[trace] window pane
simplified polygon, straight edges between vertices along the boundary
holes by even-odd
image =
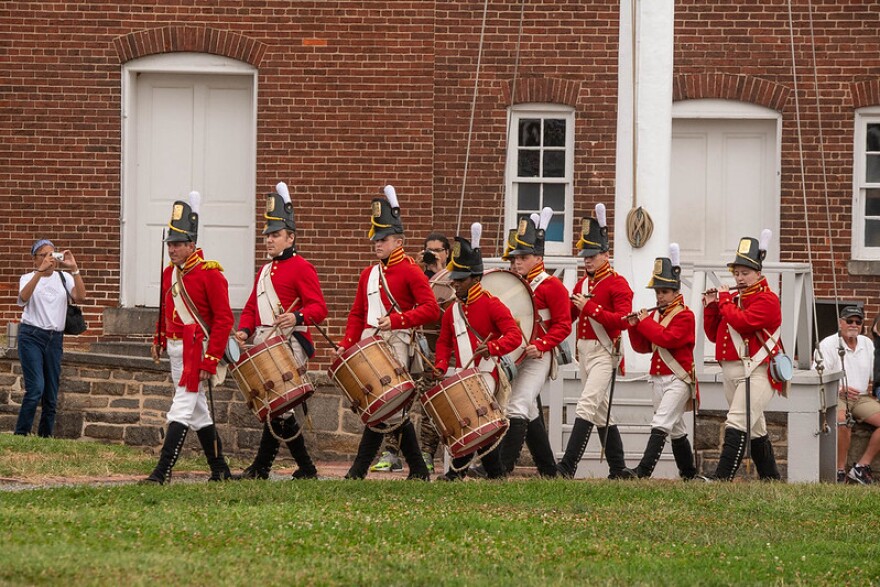
[[[539,151],[535,150],[526,150],[520,149],[518,154],[517,177],[537,177],[539,173]]]
[[[867,189],[865,192],[865,217],[880,217],[880,189]]]
[[[565,151],[545,151],[543,159],[543,177],[564,177],[565,173]]]
[[[541,130],[540,132],[541,123],[540,119],[521,119],[519,123],[519,146],[532,146],[536,147],[540,146]]]
[[[544,184],[544,201],[543,205],[551,207],[556,212],[565,212],[565,184]]]
[[[544,124],[544,137],[543,146],[550,146],[565,147],[565,139],[566,121],[563,119],[545,119]]]
[[[865,221],[865,247],[880,247],[880,220],[869,220],[871,219]]]
[[[866,155],[866,181],[869,183],[880,183],[880,155]]]
[[[546,230],[545,240],[557,242],[562,242],[564,237],[564,216],[560,214],[554,214]]]
[[[540,184],[517,184],[518,191],[517,208],[521,211],[531,212],[539,210],[540,201],[539,196]]]
[[[866,131],[866,151],[880,151],[880,123],[868,123]]]

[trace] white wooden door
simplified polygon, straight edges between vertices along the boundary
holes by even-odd
[[[777,173],[776,121],[763,119],[673,119],[672,131],[671,208],[670,239],[680,244],[682,262],[728,262],[733,259],[740,238],[746,236],[758,237],[763,228],[773,229],[774,241],[768,252],[768,260],[778,261],[779,207],[780,202]]]
[[[215,75],[142,73],[137,76],[134,130],[134,167],[133,194],[127,194],[126,203],[136,214],[127,215],[131,223],[126,229],[136,231],[131,246],[124,253],[125,282],[135,286],[125,297],[136,305],[156,306],[158,302],[159,258],[162,229],[167,225],[173,200],[187,200],[190,190],[200,191],[202,197],[198,245],[204,249],[207,258],[219,261],[225,270],[232,306],[241,308],[250,293],[254,277],[255,217],[255,137],[253,76],[244,75]]]

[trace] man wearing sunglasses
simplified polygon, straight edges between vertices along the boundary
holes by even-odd
[[[858,306],[846,306],[840,311],[838,332],[823,339],[819,344],[826,371],[841,371],[841,350],[844,354],[843,367],[845,378],[841,379],[838,409],[838,429],[837,482],[872,484],[870,463],[880,450],[880,401],[871,395],[871,381],[874,352],[874,345],[870,338],[861,334],[864,317],[863,309]],[[851,426],[854,421],[867,423],[875,427],[865,451],[847,474],[845,469],[851,438]]]

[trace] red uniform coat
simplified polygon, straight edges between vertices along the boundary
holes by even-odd
[[[516,349],[522,341],[522,334],[510,311],[501,301],[482,289],[478,282],[468,291],[468,300],[461,305],[470,327],[468,331],[472,351],[480,344],[475,335],[484,340],[491,334],[493,338],[487,344],[490,355],[500,357]],[[440,334],[436,346],[436,359],[435,368],[443,373],[448,369],[451,356],[455,352],[456,364],[463,367],[455,335],[454,324],[454,312],[458,312],[459,301],[447,308],[442,318]],[[478,366],[482,357],[477,357],[471,366]]]
[[[550,312],[550,319],[539,321],[536,334],[532,342],[539,351],[544,352],[551,350],[568,337],[571,332],[572,320],[568,290],[559,279],[551,275],[543,280],[534,291],[534,298],[537,311],[547,308]],[[544,263],[539,263],[529,274],[527,281],[531,282],[540,272],[544,271]]]
[[[708,339],[716,345],[715,358],[719,361],[733,361],[741,359],[741,351],[732,341],[727,328],[728,324],[741,335],[748,346],[749,354],[753,356],[762,348],[762,343],[755,334],[759,334],[765,342],[780,327],[782,318],[779,298],[770,289],[765,277],[757,283],[734,296],[731,292],[719,292],[719,300],[708,305],[704,308],[704,330]],[[777,345],[763,362],[769,371],[770,357],[782,351]],[[770,378],[771,385],[778,391],[783,387]]]
[[[390,255],[384,267],[384,278],[388,288],[399,306],[399,310],[392,311],[389,315],[393,330],[408,329],[427,324],[440,318],[440,309],[427,278],[413,259],[404,255],[401,247]],[[346,348],[359,341],[367,324],[368,303],[367,298],[367,285],[372,265],[361,273],[357,288],[355,300],[347,320],[345,335],[339,346]],[[384,288],[380,286],[381,300],[386,311],[391,308],[391,303],[386,294]]]
[[[580,312],[575,305],[571,303],[571,312],[572,320],[578,319],[578,327],[577,334],[579,339],[598,340],[588,318],[590,317],[602,324],[612,341],[620,336],[621,330],[625,328],[627,324],[623,318],[632,312],[633,293],[625,279],[609,268],[608,272],[598,271],[592,280],[587,275],[576,284],[573,293],[590,293],[593,297],[588,299]],[[589,291],[582,292],[586,281]]]
[[[300,314],[305,325],[320,323],[327,317],[328,312],[316,270],[312,264],[299,255],[295,254],[285,260],[272,260],[270,278],[283,310],[287,310],[297,297],[300,301],[289,311]],[[258,326],[271,326],[271,324],[261,324],[257,303],[257,282],[263,269],[257,273],[253,290],[242,311],[238,329],[252,334]],[[307,331],[301,334],[312,343],[311,334]]]
[[[685,306],[683,311],[678,312],[665,327],[654,319],[656,311],[651,313],[646,319],[639,321],[637,325],[629,329],[629,337],[632,348],[639,353],[653,353],[651,361],[650,375],[667,375],[674,374],[660,357],[659,352],[653,349],[653,345],[668,349],[677,362],[690,374],[693,364],[693,352],[695,344],[695,315]],[[669,311],[674,309],[670,306]]]
[[[166,337],[183,339],[184,346],[184,374],[180,383],[193,391],[197,391],[198,373],[201,370],[216,374],[217,365],[224,352],[234,321],[228,295],[228,285],[218,262],[204,260],[202,249],[197,249],[182,266],[182,282],[198,314],[208,331],[209,337],[206,351],[202,351],[203,332],[197,324],[186,326],[177,313],[171,293],[171,277],[175,267],[171,264],[163,270],[162,287],[164,294],[164,332],[162,337],[153,341],[165,347]],[[193,390],[193,376],[196,384]]]

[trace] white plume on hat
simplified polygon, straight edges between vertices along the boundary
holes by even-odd
[[[476,249],[480,248],[480,240],[482,233],[482,226],[479,222],[474,222],[471,227],[471,245],[472,249]]]
[[[399,204],[395,189],[391,184],[384,186],[384,194],[389,203],[392,208],[399,208]]]
[[[606,213],[606,209],[604,204],[600,203],[595,206],[595,210],[596,218],[600,227],[606,227],[606,220],[607,222]]]
[[[669,246],[669,256],[671,263],[672,267],[680,266],[680,247],[678,243],[671,243]]]
[[[284,182],[279,182],[275,187],[276,193],[282,197],[284,203],[290,203],[291,200],[287,184]]]
[[[201,196],[198,191],[191,191],[189,195],[189,201],[190,207],[195,214],[200,214]]]
[[[772,230],[764,228],[760,235],[758,248],[762,251],[767,251],[770,242],[772,238]]]
[[[540,219],[540,215],[537,213],[532,213],[529,217],[537,229],[538,228],[539,228]]]
[[[540,222],[536,224],[536,228],[546,230],[549,224],[554,212],[551,207],[544,207],[540,214]]]

